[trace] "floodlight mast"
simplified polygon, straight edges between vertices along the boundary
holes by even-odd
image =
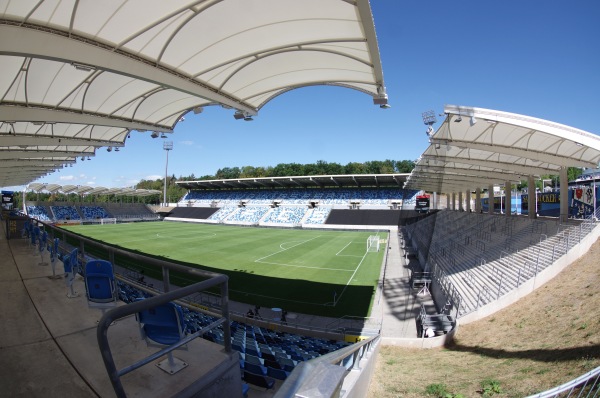
[[[432,127],[437,121],[437,119],[434,111],[430,110],[422,113],[422,116],[424,124],[428,126],[426,133],[429,138],[433,135],[433,127]]]
[[[167,190],[167,186],[168,164],[168,155],[169,151],[173,149],[173,141],[164,141],[163,144],[163,148],[166,152],[166,163],[165,172],[164,187],[163,200],[163,204],[166,208],[167,204],[167,200],[166,196]]]

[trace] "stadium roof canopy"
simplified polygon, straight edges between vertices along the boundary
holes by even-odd
[[[399,174],[339,175],[302,176],[284,177],[247,178],[216,180],[181,181],[175,182],[181,187],[192,190],[235,189],[280,188],[324,188],[328,187],[351,188],[367,188],[371,187],[384,188],[402,188],[409,174]]]
[[[430,134],[430,145],[419,159],[406,184],[406,188],[419,189],[434,192],[446,193],[487,188],[492,184],[498,185],[510,181],[517,183],[531,175],[539,178],[540,175],[558,175],[561,167],[576,167],[597,168],[600,160],[600,137],[594,134],[556,123],[517,114],[478,108],[449,105],[445,107],[445,119],[436,132]]]
[[[135,196],[137,197],[162,194],[159,190],[135,189],[126,187],[122,188],[112,188],[71,185],[46,184],[42,183],[32,183],[27,186],[27,189],[36,192],[42,192],[44,191],[52,193],[74,194],[83,195],[96,195]]]
[[[388,105],[372,14],[368,0],[118,0],[114,1],[76,0],[1,0],[0,5],[0,159],[0,186],[24,185],[78,160],[92,157],[100,147],[119,149],[133,130],[153,132],[152,137],[171,132],[186,112],[201,113],[204,107],[216,105],[232,110],[236,119],[251,119],[268,101],[289,90],[310,85],[334,85],[355,89],[372,96],[375,104]]]

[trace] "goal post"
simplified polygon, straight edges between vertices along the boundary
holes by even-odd
[[[117,219],[115,218],[102,218],[100,223],[103,225],[106,224],[115,224],[117,223]]]
[[[378,252],[380,249],[380,240],[379,236],[373,235],[372,235],[368,237],[367,242],[367,252]]]

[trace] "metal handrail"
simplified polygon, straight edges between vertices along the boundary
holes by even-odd
[[[338,365],[342,364],[345,359],[352,355],[353,359],[352,365],[354,369],[358,369],[360,360],[371,352],[380,339],[380,334],[361,341],[354,344],[313,359],[299,363],[278,390],[274,397],[279,398],[295,397],[296,394],[306,381],[310,380],[310,376],[314,374],[318,364]],[[348,372],[344,372],[342,379],[348,374]]]
[[[150,298],[142,300],[123,306],[113,308],[104,314],[100,320],[97,329],[97,339],[100,350],[110,380],[117,397],[127,397],[121,381],[120,377],[168,353],[198,337],[210,330],[224,324],[224,329],[229,330],[228,325],[230,324],[227,295],[228,279],[227,275],[219,275],[210,279]],[[208,289],[220,285],[224,299],[222,307],[222,317],[208,326],[186,337],[178,342],[120,370],[117,370],[108,340],[108,329],[114,321],[170,302],[200,291]],[[231,338],[224,338],[225,353],[231,353]]]
[[[563,397],[569,397],[578,390],[577,397],[596,397],[600,391],[600,367],[598,367],[593,370],[564,384],[543,392],[526,397],[529,398],[548,398],[560,396]],[[582,395],[587,387],[589,389],[587,395]],[[564,393],[568,393],[565,395],[559,395]]]

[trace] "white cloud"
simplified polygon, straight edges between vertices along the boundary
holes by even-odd
[[[186,146],[190,146],[194,145],[194,141],[188,140],[184,141],[180,141],[179,143]]]
[[[152,181],[164,178],[164,176],[158,175],[149,175],[144,178],[145,180],[149,180]]]
[[[67,175],[69,176],[60,176],[60,178],[58,178],[62,181],[74,181],[75,179],[76,178],[72,175]]]

